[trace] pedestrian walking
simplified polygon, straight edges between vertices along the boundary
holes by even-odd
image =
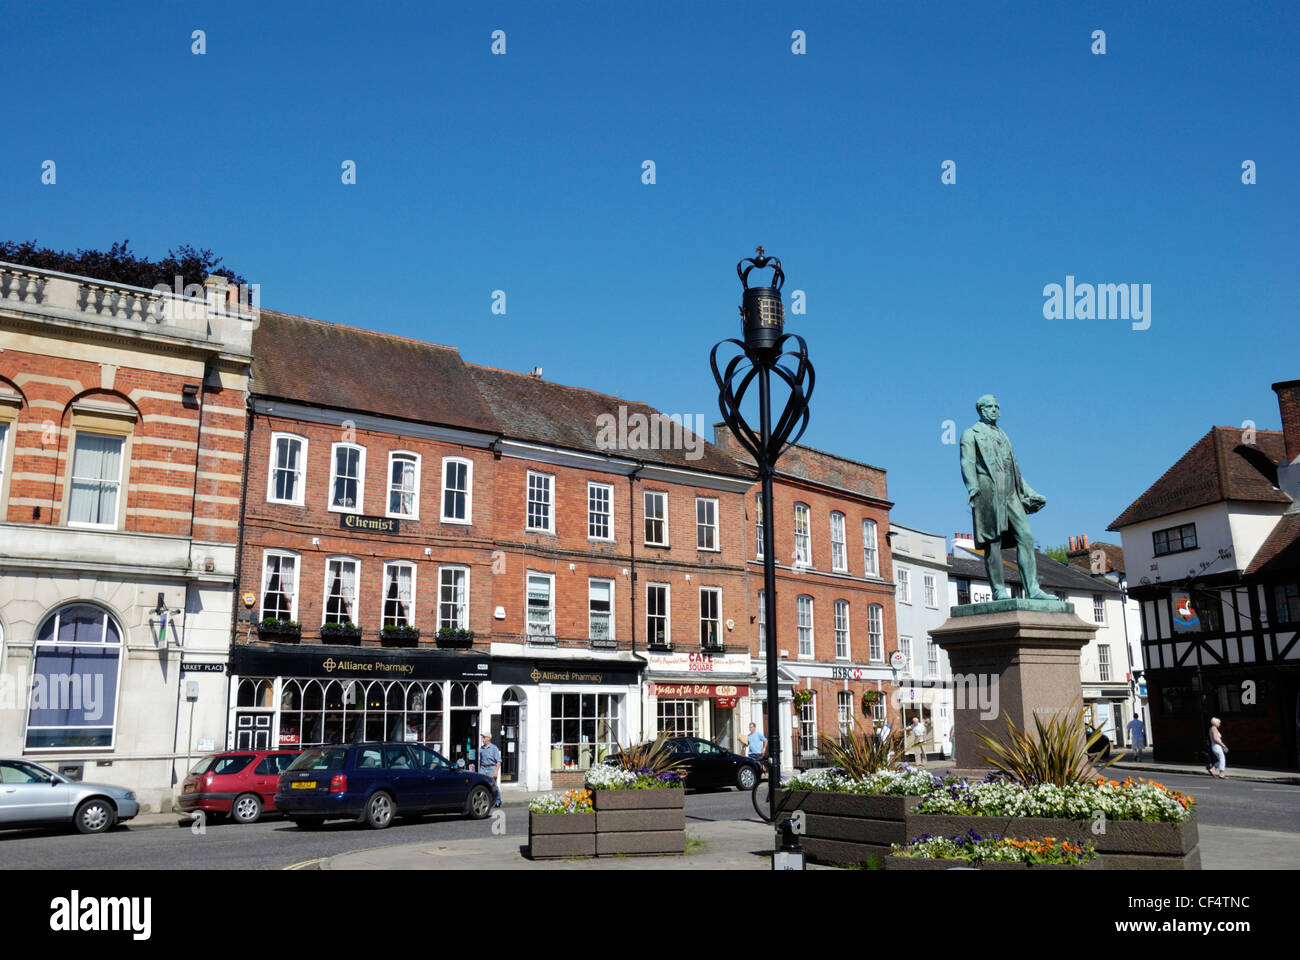
[[[499,785],[500,781],[501,754],[499,750],[492,742],[491,733],[483,733],[482,738],[482,744],[479,754],[479,768],[478,772],[492,780],[495,797],[495,806],[501,807],[502,801]]]
[[[1220,731],[1221,719],[1216,717],[1211,719],[1211,724],[1209,731],[1210,750],[1215,759],[1215,763],[1206,768],[1208,773],[1221,779],[1228,779],[1225,772],[1226,768],[1226,753],[1228,749],[1222,738]]]
[[[1136,756],[1135,758],[1140,761],[1142,753],[1146,745],[1145,734],[1145,725],[1138,715],[1134,714],[1133,717],[1126,726],[1129,734],[1131,744]]]
[[[747,754],[750,759],[761,759],[765,757],[767,745],[767,739],[763,733],[757,731],[756,724],[752,721],[749,725],[749,732],[747,738]]]
[[[908,729],[915,739],[913,753],[914,758],[918,766],[924,767],[926,763],[925,740],[928,734],[925,724],[919,717],[914,717]]]

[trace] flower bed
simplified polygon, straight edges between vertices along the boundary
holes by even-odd
[[[829,863],[864,863],[873,858],[890,856],[895,845],[904,845],[910,837],[964,835],[969,831],[1015,837],[1054,837],[1074,844],[1095,843],[1104,869],[1200,869],[1200,860],[1193,800],[1154,782],[1102,780],[1094,784],[1059,787],[1047,784],[1025,787],[991,777],[979,784],[951,777],[943,779],[905,767],[854,780],[836,772],[822,772],[793,779],[779,795],[778,808],[786,816],[800,809],[805,815],[803,846],[810,860]]]
[[[584,856],[683,853],[686,846],[683,777],[679,772],[632,771],[601,765],[586,772],[586,790],[572,790],[563,795],[538,798],[530,803],[529,848],[532,859]]]
[[[922,835],[906,845],[894,845],[892,855],[885,860],[885,869],[953,869],[967,866],[982,869],[1094,869],[1099,863],[1097,852],[1090,844],[1079,844],[1049,836],[1041,839],[1021,839],[994,834],[982,835],[970,829],[965,834],[939,837]]]

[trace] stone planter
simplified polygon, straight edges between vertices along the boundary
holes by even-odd
[[[1098,850],[1100,869],[1147,869],[1190,870],[1201,869],[1195,818],[1177,824],[1113,820],[1104,821],[1104,832],[1094,833],[1092,820],[918,814],[914,811],[921,798],[848,794],[807,791],[783,791],[778,794],[779,817],[803,810],[806,832],[800,841],[808,858],[815,862],[864,864],[873,858],[890,858],[893,843],[904,844],[921,835],[952,836],[975,830],[978,834],[1025,838],[1053,837],[1079,843],[1092,843]]]
[[[551,814],[529,812],[529,854],[532,859],[541,859],[594,856],[596,852],[595,837],[595,814]]]
[[[1084,864],[1075,865],[1059,864],[1033,864],[997,861],[989,862],[977,865],[968,860],[890,856],[884,859],[884,869],[889,870],[945,870],[965,868],[983,870],[1093,870],[1102,869],[1102,861],[1100,857]]]
[[[680,854],[685,852],[684,789],[678,788],[641,790],[596,790],[592,792],[595,814],[529,814],[529,852],[532,859],[591,856]]]

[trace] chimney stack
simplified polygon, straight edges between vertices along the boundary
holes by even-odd
[[[1090,545],[1090,540],[1087,534],[1080,536],[1081,549],[1085,550],[1089,549]]]
[[[1273,383],[1272,388],[1277,394],[1281,416],[1287,462],[1294,465],[1300,457],[1300,379]]]

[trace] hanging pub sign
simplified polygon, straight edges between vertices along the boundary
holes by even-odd
[[[1199,632],[1201,628],[1199,617],[1187,591],[1172,591],[1173,625],[1175,632]]]
[[[400,521],[394,518],[376,517],[345,513],[340,516],[340,525],[341,529],[378,533],[391,533],[395,534],[400,532]]]

